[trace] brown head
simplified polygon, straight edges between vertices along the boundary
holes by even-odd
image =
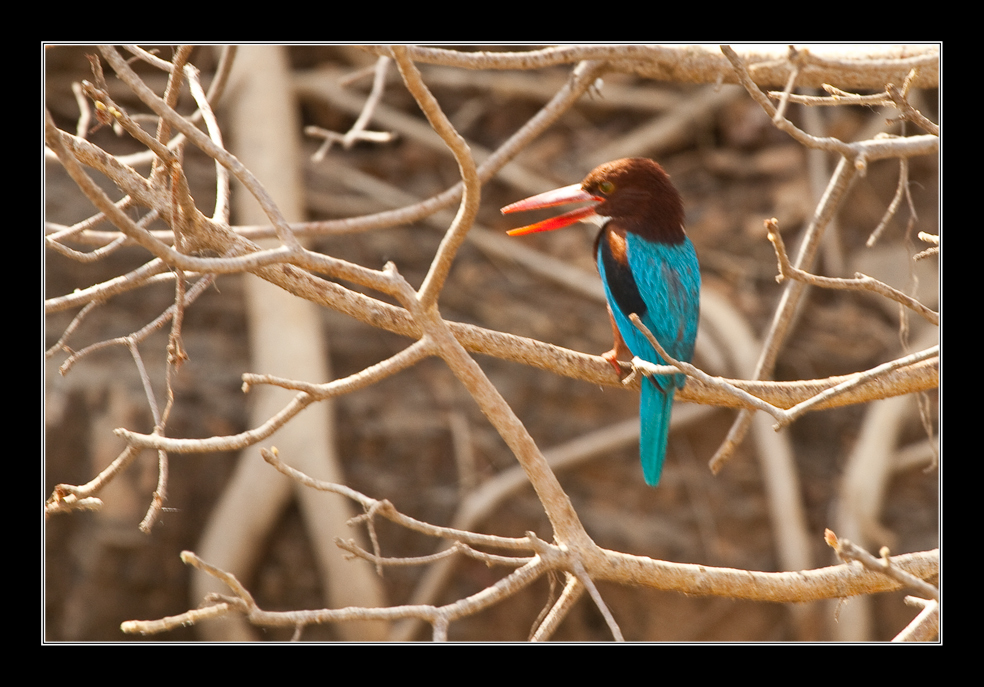
[[[507,213],[554,206],[574,202],[592,202],[589,206],[576,209],[556,217],[510,231],[510,235],[518,235],[561,228],[582,220],[609,219],[609,227],[621,233],[627,231],[656,242],[679,243],[685,239],[683,225],[684,215],[681,197],[660,165],[648,158],[628,158],[602,164],[587,175],[581,183],[544,193],[512,204],[502,209],[502,213]]]
[[[612,228],[634,233],[652,241],[670,243],[678,243],[684,240],[684,213],[682,199],[670,180],[669,176],[658,163],[646,158],[628,158],[602,164],[589,173],[581,183],[581,188],[593,197],[601,200],[594,207],[594,212],[598,215],[611,218]]]

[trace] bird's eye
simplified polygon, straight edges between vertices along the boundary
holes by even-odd
[[[613,182],[606,180],[600,182],[598,188],[603,194],[607,195],[613,192],[615,188],[615,186]]]

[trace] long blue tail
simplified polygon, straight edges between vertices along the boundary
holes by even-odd
[[[641,387],[640,412],[641,433],[640,446],[640,458],[646,483],[654,487],[658,484],[665,458],[670,420],[675,388],[671,386],[668,391],[661,390],[649,378],[644,378]]]

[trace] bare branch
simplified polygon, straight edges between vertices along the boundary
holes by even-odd
[[[915,589],[928,598],[939,603],[939,593],[937,588],[921,579],[893,566],[887,547],[883,547],[880,553],[882,558],[877,558],[845,539],[839,539],[829,528],[825,533],[825,540],[830,547],[834,549],[839,557],[846,562],[855,561],[862,563],[867,569],[882,573],[896,580],[903,585]]]
[[[852,279],[831,278],[814,275],[793,266],[789,261],[782,238],[778,230],[778,221],[774,218],[765,221],[769,239],[773,244],[778,258],[779,270],[777,281],[781,282],[786,278],[821,287],[835,289],[866,291],[876,293],[897,302],[914,311],[935,326],[939,326],[939,315],[909,296],[875,279],[859,273]]]
[[[652,46],[618,44],[618,45],[562,46],[524,52],[461,52],[447,49],[412,46],[409,55],[413,61],[472,69],[537,69],[588,60],[613,62],[620,69],[654,79],[680,83],[736,83],[736,76],[718,50],[704,45]],[[800,85],[818,87],[826,83],[839,83],[846,87],[876,88],[893,79],[901,80],[913,69],[917,69],[917,78],[912,86],[919,88],[931,88],[938,85],[939,53],[936,46],[861,46],[853,52],[836,48],[826,55],[821,47],[813,46],[802,51],[807,53],[806,65],[798,79]],[[750,64],[756,83],[782,85],[787,82],[791,68],[787,58],[787,46],[777,45],[743,49],[743,59]],[[383,49],[368,47],[368,51],[379,54]]]
[[[425,85],[418,70],[407,57],[405,46],[394,46],[393,52],[401,73],[408,87],[428,119],[432,127],[445,141],[454,154],[460,170],[464,186],[461,205],[452,225],[448,230],[421,288],[418,297],[423,308],[434,307],[455,255],[472,225],[477,214],[481,193],[481,182],[473,159],[465,141],[454,129]]]

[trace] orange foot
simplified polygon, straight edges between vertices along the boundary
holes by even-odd
[[[625,343],[617,327],[609,307],[609,314],[614,340],[612,349],[600,355],[613,366],[620,379],[626,376],[619,358],[627,358],[631,359],[632,354]]]
[[[618,352],[617,348],[614,348],[600,355],[612,365],[618,375],[621,377],[622,373],[621,363],[618,359]]]

